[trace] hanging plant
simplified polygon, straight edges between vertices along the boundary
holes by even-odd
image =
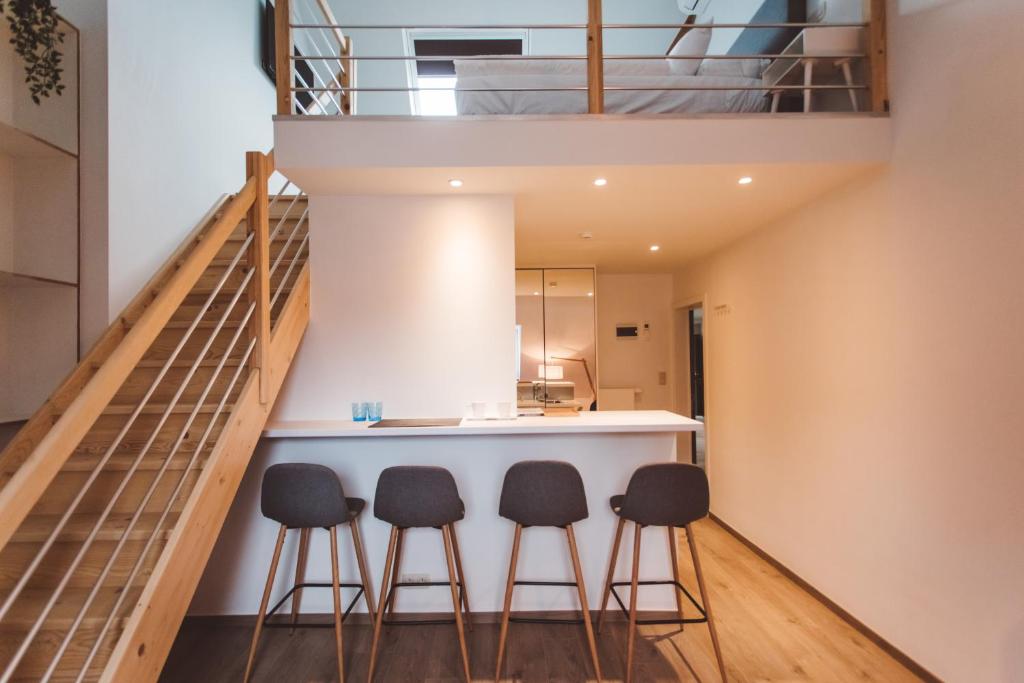
[[[65,87],[61,82],[62,66],[62,55],[57,46],[64,41],[65,34],[58,29],[59,17],[50,0],[0,0],[0,14],[6,15],[12,34],[11,42],[17,53],[25,62],[26,82],[29,86],[32,101],[39,106],[42,97],[49,97],[52,92],[61,95]]]

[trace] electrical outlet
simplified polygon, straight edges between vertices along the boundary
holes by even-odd
[[[430,578],[428,574],[404,574],[400,576],[400,583],[421,584],[426,584],[430,582]]]

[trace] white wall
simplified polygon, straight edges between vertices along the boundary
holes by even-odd
[[[269,150],[272,145],[271,118],[276,109],[274,87],[259,67],[259,2],[247,0],[157,2],[149,1],[111,3],[108,9],[109,121],[109,316],[115,316],[162,263],[221,194],[235,191],[244,182],[245,150]]]
[[[14,220],[13,259],[16,272],[76,283],[78,276],[78,172],[76,160],[66,157],[48,158],[17,158],[14,163]],[[76,326],[71,323],[66,332],[74,334]]]
[[[638,387],[636,408],[641,410],[674,409],[670,387],[672,332],[671,328],[672,274],[603,274],[598,277],[597,305],[598,349],[601,387]],[[650,336],[632,340],[617,339],[615,335],[616,323],[650,323]],[[659,372],[665,372],[666,384],[659,384]]]
[[[708,435],[713,511],[901,650],[946,681],[1018,682],[1024,669],[1024,508],[1020,493],[1024,472],[1019,424],[1024,410],[1024,232],[1021,217],[1024,213],[1024,96],[1014,83],[1024,56],[1024,6],[1015,0],[889,2],[894,149],[890,168],[828,197],[679,274],[675,289],[679,301],[709,296],[707,327]]]
[[[0,270],[12,271],[14,266],[14,233],[15,161],[10,157],[0,155]]]
[[[85,352],[106,328],[109,322],[108,259],[108,205],[107,0],[57,0],[55,4],[62,15],[80,30],[80,136],[79,140],[80,166],[80,303],[81,351]]]
[[[28,419],[76,363],[76,336],[73,331],[77,304],[75,290],[65,286],[20,284],[0,287],[0,384],[4,385],[0,392],[0,422]]]
[[[349,419],[351,401],[383,400],[385,417],[461,417],[468,401],[515,401],[515,317],[514,209],[511,197],[469,195],[456,197],[312,197],[310,201],[311,251],[311,322],[276,407],[274,420]]]

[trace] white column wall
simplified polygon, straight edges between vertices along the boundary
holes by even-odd
[[[511,197],[469,195],[453,197],[404,196],[400,197],[312,197],[310,201],[311,251],[311,322],[277,404],[274,420],[348,419],[351,401],[383,401],[385,417],[461,417],[468,401],[515,401],[514,296],[514,209]]]

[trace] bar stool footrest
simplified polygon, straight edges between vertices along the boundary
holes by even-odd
[[[652,619],[637,620],[636,625],[678,625],[707,623],[708,621],[705,609],[688,591],[682,584],[673,580],[638,581],[638,586],[668,585],[673,586],[684,594],[701,615],[701,618]],[[610,591],[624,614],[628,617],[629,611],[617,592],[615,587],[632,585],[632,581],[621,581],[611,583]]]
[[[452,618],[427,619],[409,619],[397,620],[384,618],[381,623],[385,626],[421,626],[444,625],[453,625],[457,623],[453,616]],[[394,590],[398,588],[409,587],[442,586],[447,587],[451,585],[446,581],[437,581],[435,582],[399,582],[394,584],[392,589],[388,591],[384,605],[390,607],[393,600]],[[462,583],[457,581],[456,585],[459,591],[460,605],[461,601],[463,588]],[[384,606],[378,608],[384,610]]]
[[[535,617],[521,617],[509,616],[509,623],[545,624],[568,625],[581,625],[585,622],[583,618],[557,618]],[[560,581],[518,580],[514,580],[513,586],[547,586],[570,587],[578,587],[577,582]]]
[[[334,628],[334,623],[309,623],[297,622],[293,624],[289,622],[269,622],[270,619],[298,589],[315,588],[333,588],[333,583],[308,583],[304,582],[293,586],[266,614],[263,620],[263,628]],[[355,588],[359,589],[347,608],[342,615],[342,622],[348,617],[363,594],[364,590],[363,585],[358,583],[338,583],[339,588]]]

